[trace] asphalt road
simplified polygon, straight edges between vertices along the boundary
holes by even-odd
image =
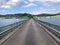
[[[11,37],[6,41],[2,44],[4,45],[59,45],[55,42],[56,41],[52,39],[44,30],[45,29],[42,29],[40,25],[32,19],[30,20],[25,24],[24,25],[21,29],[17,30],[17,32]]]

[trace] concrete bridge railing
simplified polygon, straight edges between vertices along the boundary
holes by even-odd
[[[55,25],[51,24],[48,23],[43,21],[37,20],[35,19],[41,26],[53,39],[58,43],[59,43],[59,45],[60,45],[60,31],[59,32],[60,28],[58,26],[59,30],[55,29],[57,28]],[[50,27],[50,25],[51,25],[51,26]],[[54,28],[53,29],[53,27],[54,27]]]
[[[12,24],[2,27],[0,27],[0,40],[10,33],[11,32],[15,30],[13,29],[15,29],[19,26],[26,21],[28,21],[26,20],[24,21],[17,22],[13,24]]]

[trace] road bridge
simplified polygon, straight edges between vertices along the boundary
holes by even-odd
[[[44,28],[42,28],[41,24],[40,24],[36,21],[33,19],[31,19],[24,24],[23,25],[20,29],[20,25],[19,27],[12,36],[11,36],[0,45],[59,45],[50,35],[46,32]]]

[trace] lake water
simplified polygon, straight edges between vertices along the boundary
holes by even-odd
[[[0,27],[4,26],[15,23],[26,19],[0,19]]]
[[[37,20],[41,20],[52,24],[60,26],[60,18],[42,18]]]

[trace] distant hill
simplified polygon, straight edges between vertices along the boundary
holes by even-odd
[[[58,14],[54,14],[56,15],[60,15],[60,13],[56,13]]]
[[[14,18],[30,18],[34,17],[30,15],[32,14],[24,13],[19,13],[17,14],[12,14],[0,15],[1,18],[9,19]]]
[[[39,14],[36,16],[55,16],[55,14]]]
[[[58,14],[39,14],[36,16],[53,16],[60,15],[60,13],[56,13]]]
[[[18,14],[11,14],[1,15],[0,13],[0,17],[3,16],[26,16],[30,14],[24,13],[20,13]]]
[[[0,17],[3,16],[26,16],[31,15],[33,14],[23,13],[19,13],[15,14],[11,14],[1,15],[0,13]],[[39,14],[34,16],[53,16],[60,15],[60,13],[56,13],[58,14]]]

